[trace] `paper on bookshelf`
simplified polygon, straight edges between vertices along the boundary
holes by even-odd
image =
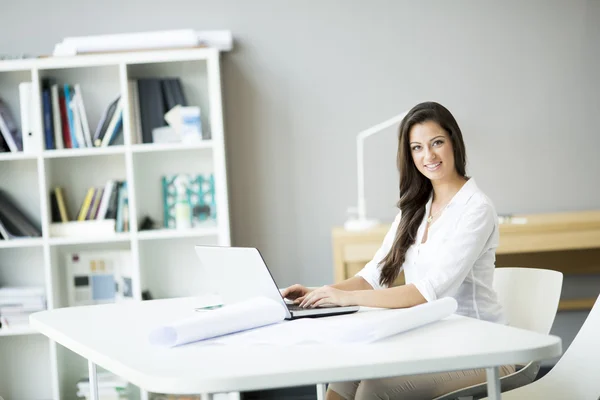
[[[196,31],[191,29],[140,32],[98,35],[94,36],[67,37],[61,42],[56,44],[53,52],[53,56],[71,56],[82,53],[88,53],[151,49],[180,48],[201,46],[214,47],[224,51],[231,50],[233,41],[231,31],[222,30],[212,31]]]
[[[330,345],[351,343],[358,344],[371,343],[420,327],[447,317],[456,312],[457,304],[456,299],[448,297],[409,308],[401,309],[384,309],[334,317],[313,319],[305,318],[238,334],[217,338],[206,342],[213,344],[251,344],[276,345],[326,344]]]
[[[171,347],[254,328],[277,323],[283,321],[286,315],[284,306],[271,299],[263,297],[258,297],[210,311],[199,312],[198,315],[157,327],[150,332],[149,340],[152,345]]]
[[[69,305],[74,306],[101,304],[133,300],[132,273],[132,256],[130,250],[90,250],[66,254],[65,259],[69,301]]]

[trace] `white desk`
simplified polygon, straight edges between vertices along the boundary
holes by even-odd
[[[302,345],[285,347],[257,346],[207,346],[196,343],[173,348],[152,347],[148,341],[148,334],[153,327],[159,324],[184,318],[192,314],[194,307],[202,305],[201,300],[196,298],[175,299],[59,309],[37,313],[30,317],[32,326],[46,336],[89,360],[92,386],[95,380],[95,366],[98,365],[151,392],[182,394],[202,393],[211,398],[210,394],[297,386],[339,381],[345,381],[474,368],[487,368],[491,399],[499,398],[497,366],[550,358],[561,355],[561,338],[456,316],[396,336],[384,341],[366,345]]]

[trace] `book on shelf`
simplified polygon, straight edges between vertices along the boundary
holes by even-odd
[[[27,237],[41,237],[41,230],[20,208],[16,206],[17,203],[4,191],[0,188],[0,236],[6,240]]]
[[[42,111],[44,132],[45,144],[45,149],[52,149],[56,148],[54,140],[54,132],[53,109],[50,90],[51,82],[47,79],[42,79]]]
[[[122,109],[117,109],[119,96],[116,100],[109,103],[95,131],[91,130],[85,105],[83,92],[81,84],[62,84],[56,83],[54,78],[48,77],[42,79],[42,98],[43,126],[46,150],[57,149],[103,147],[116,144],[122,130]]]
[[[130,250],[112,250],[108,251],[82,251],[65,255],[68,284],[69,305],[74,306],[100,304],[131,300],[134,299],[131,274],[132,268],[132,258]]]
[[[0,134],[11,152],[18,152],[23,151],[23,144],[21,132],[16,123],[10,109],[3,99],[0,98]]]
[[[173,131],[172,127],[168,126],[165,116],[176,107],[188,107],[188,102],[180,78],[174,77],[164,77],[160,78],[146,78],[129,81],[130,111],[132,117],[130,122],[133,135],[138,143],[182,142],[179,132],[166,135],[162,132],[167,128]],[[209,139],[209,137],[202,137],[202,128],[199,118],[193,122],[198,125],[197,128],[199,139]],[[198,114],[200,107],[193,107]]]
[[[74,220],[70,221],[65,199],[64,188],[56,187],[50,191],[50,198],[52,221],[50,225],[50,237],[69,237],[82,236],[86,237],[99,236],[108,236],[117,232],[129,232],[130,220],[128,206],[128,193],[126,181],[115,180],[111,179],[102,187],[92,187],[88,188]]]
[[[105,110],[100,120],[94,133],[93,140],[94,146],[99,147],[104,146],[108,146],[118,133],[122,122],[122,100],[121,96],[119,96],[112,101],[111,101]]]
[[[23,144],[23,152],[30,154],[40,152],[41,144],[37,132],[34,128],[35,124],[35,115],[33,105],[33,88],[31,82],[21,82],[19,85],[19,96],[21,116],[21,128]]]

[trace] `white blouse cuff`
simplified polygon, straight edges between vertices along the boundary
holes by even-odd
[[[424,298],[429,302],[435,301],[437,298],[436,292],[431,284],[426,278],[415,283],[414,284]]]

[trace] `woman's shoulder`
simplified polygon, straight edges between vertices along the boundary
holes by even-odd
[[[468,189],[468,196],[466,196],[464,203],[465,211],[469,210],[473,211],[477,211],[490,213],[497,217],[496,209],[494,204],[490,197],[489,197],[480,189],[472,178],[466,183],[470,186]]]

